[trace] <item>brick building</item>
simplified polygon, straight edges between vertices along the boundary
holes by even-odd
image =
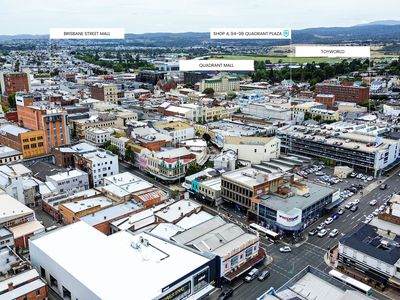
[[[1,72],[0,75],[0,84],[1,90],[3,95],[9,95],[13,94],[17,92],[29,92],[30,90],[30,84],[29,75],[26,73],[5,73]]]
[[[335,96],[335,101],[346,102],[361,103],[369,99],[369,87],[353,86],[328,84],[322,83],[316,84],[316,94],[331,94]]]

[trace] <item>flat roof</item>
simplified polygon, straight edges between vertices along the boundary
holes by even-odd
[[[268,173],[252,167],[241,168],[233,171],[227,172],[222,174],[222,178],[226,178],[230,180],[249,187],[253,187],[261,184],[265,182],[273,180],[283,176],[283,172],[272,173]]]
[[[66,180],[71,178],[76,177],[87,174],[86,172],[77,169],[73,169],[73,170],[68,171],[55,174],[47,177],[55,181],[61,181]]]
[[[10,157],[11,156],[22,155],[22,152],[19,151],[14,149],[7,146],[0,146],[0,158]]]
[[[145,232],[135,235],[127,231],[123,231],[107,236],[82,222],[78,222],[30,240],[31,255],[35,260],[35,254],[39,251],[43,252],[60,267],[60,272],[67,272],[101,299],[131,299],[133,294],[136,299],[155,299],[162,293],[162,289],[170,285],[176,280],[185,276],[193,270],[202,266],[209,261],[207,257],[178,245],[159,238]],[[140,238],[147,240],[150,246],[146,246],[140,242]],[[148,287],[151,278],[151,288]],[[111,276],[104,276],[104,274],[111,274]]]
[[[4,223],[13,219],[24,216],[34,213],[32,209],[23,204],[14,198],[5,193],[1,190],[0,191],[0,224]]]
[[[110,207],[104,209],[91,214],[85,216],[79,219],[92,226],[117,218],[126,214],[132,213],[138,210],[143,208],[142,206],[136,203],[131,201],[121,204]]]
[[[171,223],[175,221],[180,218],[182,214],[184,215],[201,207],[201,205],[191,200],[180,200],[168,206],[167,206],[161,210],[155,213],[155,215],[164,220]]]
[[[34,234],[42,232],[45,228],[39,221],[35,220],[31,221],[29,221],[19,225],[12,227],[8,229],[13,233],[14,239],[28,235],[33,233]]]
[[[17,126],[9,124],[10,125],[5,125],[0,128],[0,133],[5,132],[3,133],[8,133],[12,135],[17,136],[20,134],[24,133],[29,132],[29,130],[22,127]]]
[[[79,200],[65,203],[62,203],[63,206],[75,213],[86,210],[90,208],[98,206],[103,207],[111,206],[114,203],[106,197],[104,196],[100,196],[98,197],[94,197],[92,198]]]
[[[267,207],[277,211],[278,210],[285,212],[289,212],[296,208],[302,210],[317,202],[327,196],[334,193],[336,191],[335,189],[320,185],[310,182],[305,182],[309,189],[308,197],[297,195],[285,198],[280,197],[273,194],[269,194],[264,196],[257,197],[261,200],[262,204]]]

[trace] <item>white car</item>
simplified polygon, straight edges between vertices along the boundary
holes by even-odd
[[[330,217],[325,220],[325,224],[328,225],[332,223],[334,221],[333,218]]]
[[[378,208],[380,212],[383,212],[385,210],[385,206],[383,205],[382,205]]]
[[[367,218],[372,219],[374,218],[374,215],[373,214],[369,214],[367,217]]]
[[[363,223],[367,224],[373,219],[371,218],[367,217],[363,222]]]
[[[372,175],[371,177],[370,175],[367,179],[367,181],[372,181],[373,179]]]
[[[333,229],[329,234],[330,237],[336,237],[338,234],[338,229]]]
[[[325,229],[323,229],[319,231],[317,235],[320,237],[323,237],[329,232]]]
[[[355,199],[351,202],[353,202],[354,205],[355,203],[355,205],[360,203],[360,199]]]
[[[375,210],[374,211],[372,214],[375,216],[378,216],[380,212],[379,209],[377,209]]]
[[[377,204],[377,200],[375,199],[374,199],[370,201],[369,204],[369,205],[373,206]]]
[[[287,253],[292,251],[290,247],[289,246],[286,246],[282,247],[278,250],[283,253]]]
[[[322,223],[318,225],[317,230],[321,230],[325,228],[326,224],[325,226],[325,223]]]

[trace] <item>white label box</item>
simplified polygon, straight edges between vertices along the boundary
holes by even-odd
[[[210,39],[291,39],[291,29],[285,28],[212,28],[210,31]]]
[[[361,57],[359,58],[366,57],[370,57],[370,46],[320,46],[314,45],[316,46],[310,45],[312,46],[295,46],[295,56],[298,57],[347,57],[352,58]]]
[[[50,28],[50,39],[124,39],[125,35],[125,31],[124,28]]]
[[[254,71],[254,60],[180,60],[179,65],[180,71]]]

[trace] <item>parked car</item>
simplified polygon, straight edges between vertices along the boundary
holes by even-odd
[[[280,250],[279,248],[280,252],[285,253],[291,252],[292,251],[290,247],[288,246],[283,246],[285,247],[281,247]]]
[[[385,184],[381,184],[380,187],[381,190],[386,190],[388,186],[386,185],[388,184],[383,183]]]
[[[333,229],[329,234],[330,237],[336,237],[338,234],[338,229]]]
[[[317,235],[320,237],[324,237],[327,233],[328,231],[325,229],[323,229],[319,231]]]
[[[375,209],[373,213],[371,213],[375,216],[378,216],[380,212],[379,209]]]
[[[250,282],[256,278],[259,272],[257,268],[253,268],[246,276],[244,279],[245,282]]]
[[[318,225],[317,229],[318,231],[324,229],[326,225],[325,223],[322,223]]]
[[[333,218],[330,217],[325,220],[325,224],[328,225],[332,223],[334,221]]]
[[[311,229],[308,234],[311,236],[313,236],[319,231],[316,229]]]
[[[373,179],[372,175],[371,177],[370,175],[368,178],[367,176],[367,181],[372,181]]]
[[[354,199],[352,200],[353,204],[359,204],[360,203],[360,199]]]
[[[353,206],[349,209],[353,212],[357,211],[358,210],[358,206],[356,205]]]
[[[374,199],[370,201],[369,204],[369,205],[373,206],[377,204],[377,200],[375,199]]]
[[[354,178],[358,175],[356,173],[352,172],[350,175],[351,178]]]
[[[339,218],[339,214],[334,214],[332,217],[333,220],[337,220]]]
[[[346,211],[344,209],[340,208],[338,212],[339,215],[341,215]]]
[[[346,204],[345,207],[347,209],[351,209],[353,207],[353,203],[351,202],[350,202]]]
[[[270,274],[269,270],[264,270],[263,273],[262,271],[258,277],[258,280],[261,281],[263,281],[270,276]]]
[[[219,294],[218,300],[224,300],[229,298],[233,296],[234,290],[231,288],[228,287],[224,289],[220,295]]]

